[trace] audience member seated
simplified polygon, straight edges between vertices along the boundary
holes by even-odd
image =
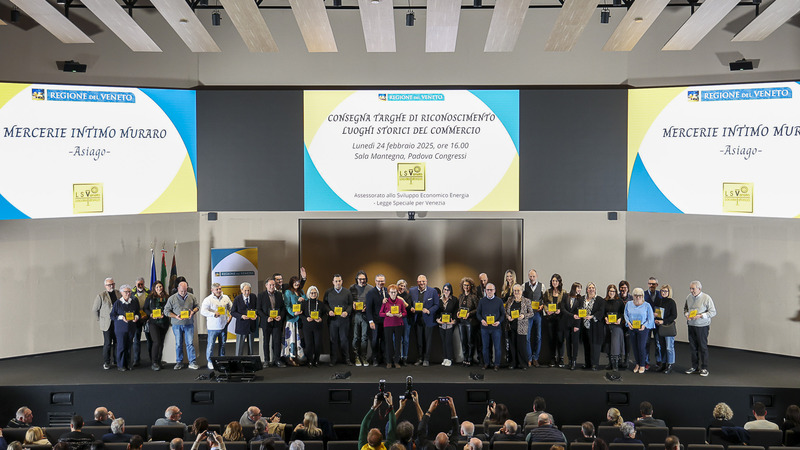
[[[228,441],[244,441],[245,439],[243,435],[242,425],[239,422],[233,421],[227,425],[225,430],[223,434],[223,438]]]
[[[190,450],[199,450],[200,442],[204,439],[207,441],[209,450],[214,449],[221,450],[225,450],[225,445],[221,436],[216,433],[212,431],[207,430],[197,436]]]
[[[608,444],[602,439],[599,438],[595,439],[592,445],[592,450],[607,450],[609,449]]]
[[[8,428],[28,428],[32,425],[33,415],[31,409],[26,406],[21,406],[16,412],[15,418],[10,420],[7,425]]]
[[[291,441],[289,445],[289,450],[305,450],[305,446],[304,442],[299,440],[294,440],[296,441]]]
[[[115,419],[113,412],[110,412],[106,407],[100,406],[95,409],[94,414],[94,420],[84,425],[87,426],[111,426],[111,421]]]
[[[125,422],[123,418],[117,418],[112,421],[110,427],[112,432],[102,436],[102,441],[105,443],[129,443],[132,437],[132,435],[125,433]]]
[[[608,421],[600,423],[600,426],[611,426],[620,427],[624,422],[620,412],[617,408],[612,407],[607,411],[606,420]]]
[[[388,392],[384,394],[380,393],[376,394],[373,400],[373,404],[363,419],[360,428],[358,443],[358,450],[386,450],[386,445],[391,446],[395,440],[395,435],[396,421],[395,412],[393,408],[392,395]],[[378,409],[379,409],[385,404],[388,409],[388,416],[389,424],[387,430],[386,442],[383,442],[383,435],[378,428],[369,428],[372,420]]]
[[[188,426],[180,421],[182,413],[179,407],[172,405],[165,410],[164,417],[157,419],[154,424],[156,426],[181,426],[185,429],[185,434],[188,433]]]
[[[454,403],[452,397],[446,397],[446,402],[439,398],[433,400],[428,409],[420,420],[418,427],[418,444],[417,449],[421,450],[433,448],[437,450],[455,450],[458,437],[459,422]],[[430,421],[432,415],[438,407],[443,404],[448,405],[450,410],[450,417],[451,429],[448,437],[448,433],[441,432],[436,435],[433,445],[427,439]]]
[[[756,402],[753,406],[752,412],[755,417],[755,420],[744,423],[744,430],[778,430],[781,428],[776,424],[766,420],[767,410],[763,402]]]
[[[487,439],[491,437],[491,433],[489,431],[490,426],[495,425],[502,426],[510,417],[510,413],[505,404],[499,403],[495,403],[492,401],[487,407],[487,413],[483,423],[484,433],[487,437]]]
[[[460,430],[460,435],[459,442],[464,443],[468,443],[470,439],[474,436],[475,427],[473,423],[469,421],[465,421],[461,423]]]
[[[581,435],[573,441],[575,442],[594,442],[596,438],[595,433],[595,428],[592,422],[587,421],[582,423],[581,428]]]
[[[480,439],[473,437],[466,443],[463,450],[482,450],[482,442]]]
[[[24,448],[22,443],[18,441],[11,441],[13,442],[7,444],[7,450],[23,450]]]
[[[78,415],[74,415],[71,420],[70,427],[71,431],[60,436],[57,442],[63,442],[69,445],[71,450],[90,450],[92,445],[95,440],[93,435],[81,431],[83,424],[83,418]]]
[[[731,420],[734,414],[731,408],[724,402],[720,402],[714,407],[713,414],[713,419],[706,428],[708,429],[713,428],[730,427],[735,426],[735,423]]]
[[[254,425],[262,416],[260,408],[256,406],[250,406],[242,415],[239,421],[240,424],[244,426],[249,425]]]
[[[170,441],[169,448],[171,450],[184,450],[184,443],[183,439],[179,438],[175,438]]]
[[[323,431],[318,426],[318,422],[317,415],[313,412],[309,411],[304,414],[302,423],[297,425],[293,431],[290,438],[291,441],[299,440],[303,441],[312,440],[322,440]]]
[[[393,443],[389,449],[390,450],[407,450],[406,447],[398,442]]]
[[[276,434],[270,434],[268,431],[268,425],[266,419],[260,418],[255,424],[253,433],[254,435],[250,442],[261,442],[272,439],[280,439],[280,436]]]
[[[136,435],[134,436],[133,436],[128,444],[127,449],[130,450],[138,450],[142,449],[143,445],[143,440],[141,436],[137,435]]]
[[[203,417],[198,417],[193,423],[191,430],[191,435],[195,437],[206,431],[209,427],[209,423],[207,418]]]
[[[640,411],[641,417],[635,421],[634,425],[637,427],[667,427],[666,423],[662,420],[653,418],[653,407],[651,403],[647,401],[643,401],[640,405]]]
[[[512,420],[507,420],[497,433],[493,434],[490,440],[492,444],[497,441],[525,441],[525,436],[519,432],[519,428],[517,424]]]
[[[33,426],[28,429],[25,435],[24,445],[51,445],[50,441],[48,440],[44,431],[41,427]]]
[[[614,439],[611,443],[634,443],[643,445],[642,441],[636,438],[636,432],[635,425],[631,422],[625,422],[620,426],[620,430],[623,436]]]
[[[551,416],[547,413],[542,412],[539,416],[537,426],[528,435],[526,439],[527,443],[538,442],[563,442],[565,445],[567,442],[566,438],[562,432],[558,430],[552,422]]]
[[[415,429],[413,425],[407,420],[399,422],[396,426],[395,434],[396,442],[402,445],[408,449],[413,450],[414,444],[414,437]],[[387,430],[389,424],[387,422]]]
[[[797,405],[791,405],[787,407],[784,419],[781,429],[785,431],[795,429],[800,427],[800,407]]]
[[[671,435],[670,434],[665,441],[665,450],[680,450],[680,442],[677,436]]]
[[[525,419],[524,417],[523,427],[533,427],[537,426],[538,422],[538,416],[543,412],[545,412],[546,407],[546,403],[544,397],[537,396],[533,402],[533,411],[526,414]],[[551,414],[553,424],[555,424],[554,418]]]
[[[2,428],[0,428],[0,450],[7,450],[8,446],[8,444],[2,432]],[[13,442],[17,442],[19,441],[15,441]]]

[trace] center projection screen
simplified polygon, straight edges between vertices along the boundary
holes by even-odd
[[[345,288],[353,284],[357,270],[367,271],[369,284],[374,284],[374,276],[380,272],[386,276],[387,286],[401,278],[407,279],[409,288],[416,286],[416,279],[419,274],[426,274],[429,285],[441,287],[445,282],[453,283],[456,296],[461,291],[457,284],[464,275],[470,277],[477,283],[478,273],[486,272],[490,281],[501,287],[504,270],[513,269],[519,274],[522,266],[522,219],[419,219],[412,221],[401,219],[300,219],[300,247],[301,265],[305,267],[310,277],[305,289],[315,283],[322,293],[332,286],[332,276],[337,273],[343,276]]]

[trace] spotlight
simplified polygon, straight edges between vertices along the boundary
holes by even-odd
[[[743,59],[728,63],[731,71],[736,71],[753,70],[754,66],[753,61],[742,58]]]
[[[482,0],[473,0],[473,7],[476,8],[481,8],[482,6]]]
[[[342,5],[342,0],[333,0],[333,6],[336,7],[341,7]]]
[[[10,13],[10,21],[13,23],[18,23],[20,19],[20,14],[19,10],[15,7]]]
[[[218,10],[215,10],[212,14],[211,16],[212,26],[220,26],[221,22],[221,16]]]
[[[610,20],[610,12],[607,8],[603,8],[601,11],[601,15],[600,22],[603,24],[608,24]]]
[[[416,213],[413,211],[408,211],[408,220],[410,221],[414,221]]]
[[[407,27],[413,27],[414,25],[415,20],[415,16],[413,11],[409,11],[406,15],[406,23],[405,23]]]
[[[81,64],[73,60],[64,61],[62,67],[60,62],[57,62],[57,67],[61,67],[64,72],[81,73],[87,72],[86,71],[87,66],[85,64]]]

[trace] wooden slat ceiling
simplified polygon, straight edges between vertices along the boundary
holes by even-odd
[[[749,24],[745,28],[735,35],[732,41],[740,42],[749,41],[760,41],[766,38],[779,27],[790,19],[800,11],[800,1],[794,0],[777,0],[763,12],[762,12]]]
[[[392,0],[381,0],[374,3],[370,0],[358,0],[359,10],[361,18],[367,52],[396,52],[396,45],[394,21],[394,14]]]
[[[597,8],[597,0],[565,0],[547,42],[545,46],[545,51],[570,51],[573,47]]]
[[[705,0],[702,4],[695,12],[673,36],[661,50],[691,50],[738,4],[738,0]]]
[[[277,45],[273,38],[259,9],[253,0],[219,0],[237,30],[248,48],[250,52],[278,52]]]
[[[11,0],[14,4],[26,14],[41,25],[62,42],[67,44],[74,43],[93,43],[92,39],[71,22],[58,10],[45,0]]]
[[[623,18],[620,23],[602,49],[606,51],[631,51],[649,28],[653,24],[669,2],[669,0],[636,0]]]
[[[206,29],[185,1],[163,0],[150,0],[155,7],[192,52],[220,52],[220,49]]]
[[[84,5],[96,16],[134,52],[159,52],[162,50],[158,46],[120,5],[114,0],[80,0]]]
[[[514,48],[527,12],[530,0],[497,0],[493,13],[487,38],[484,50],[486,52],[511,52]]]
[[[307,48],[309,52],[338,52],[333,33],[324,3],[320,0],[289,0],[289,2],[301,32]]]
[[[458,30],[461,4],[461,0],[428,0],[427,4],[426,19],[426,52],[455,52]]]

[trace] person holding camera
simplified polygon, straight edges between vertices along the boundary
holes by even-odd
[[[431,402],[430,406],[421,419],[418,426],[417,441],[417,449],[423,449],[434,448],[437,450],[455,450],[458,439],[460,426],[454,403],[452,397],[448,396],[441,396]],[[442,432],[437,434],[433,443],[428,440],[428,429],[431,416],[438,406],[447,404],[450,408],[451,426],[450,434]]]
[[[395,435],[396,425],[396,417],[393,408],[392,396],[390,392],[382,390],[375,395],[372,406],[367,413],[362,421],[359,434],[358,445],[358,450],[385,450],[392,445],[396,439]],[[384,403],[388,408],[388,419],[387,434],[384,442],[383,435],[379,428],[369,428],[373,418]]]
[[[222,450],[226,449],[222,436],[219,435],[213,431],[207,430],[203,432],[198,434],[190,450],[198,450],[203,439],[207,440],[209,450],[215,449]]]

